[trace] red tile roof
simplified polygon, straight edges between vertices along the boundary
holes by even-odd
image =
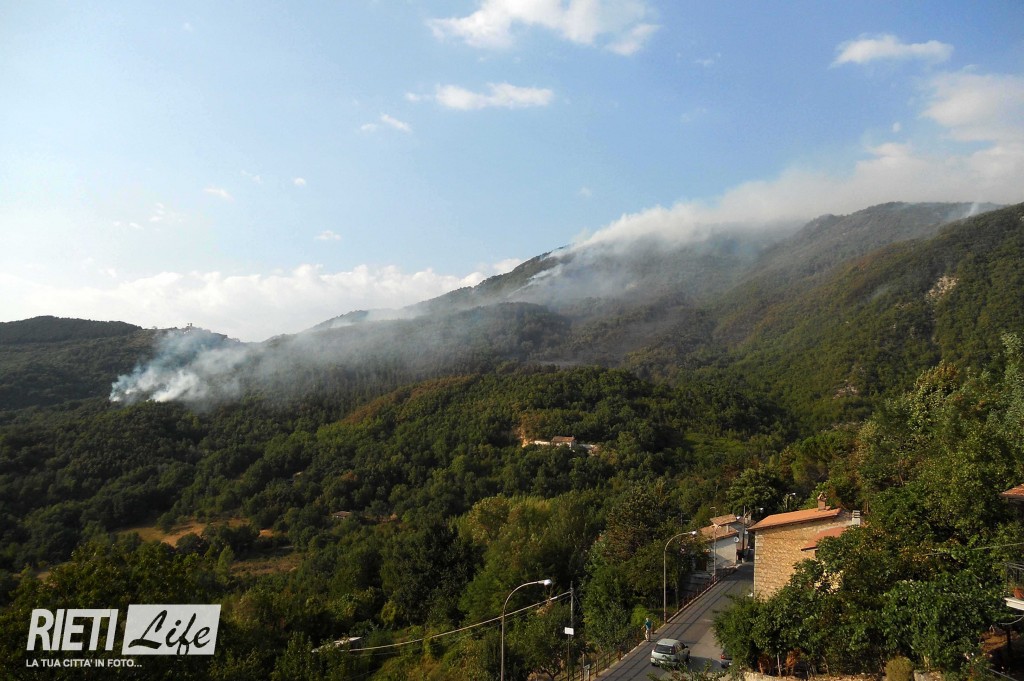
[[[725,526],[717,526],[711,525],[700,529],[701,535],[710,540],[714,541],[716,537],[719,540],[730,537],[736,536],[739,534],[738,530]]]
[[[1002,493],[1001,496],[1011,501],[1017,501],[1024,502],[1024,484],[1015,487]]]
[[[736,514],[728,514],[709,519],[712,526],[716,525],[721,526],[742,521]]]
[[[763,519],[748,529],[751,531],[756,531],[784,525],[831,519],[839,516],[842,512],[842,508],[829,508],[822,510],[815,508],[771,515]]]
[[[839,527],[835,527],[824,530],[816,534],[801,550],[805,551],[817,549],[820,540],[830,537],[837,537],[849,528],[851,526],[843,526]]]

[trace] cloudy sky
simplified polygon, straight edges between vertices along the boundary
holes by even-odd
[[[250,341],[299,330],[349,310],[405,305],[507,270],[523,260],[564,245],[660,233],[670,239],[706,223],[767,221],[848,212],[889,200],[1024,202],[1024,7],[1019,1],[695,2],[673,0],[338,0],[330,2],[65,2],[0,0],[0,321],[45,314],[119,320],[160,328],[192,323]]]

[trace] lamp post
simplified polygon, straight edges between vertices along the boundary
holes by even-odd
[[[686,535],[694,536],[698,533],[695,531],[688,532],[684,532],[674,535],[666,542],[663,553],[663,622],[667,622],[667,551],[670,543],[677,538]]]
[[[713,516],[711,520],[713,528],[713,542],[712,547],[713,569],[713,576],[712,583],[714,583],[717,576],[717,532],[718,526],[715,521],[718,516]],[[711,507],[713,514],[718,509],[715,505]]]
[[[716,582],[717,576],[717,535],[718,525],[713,523],[714,528],[713,537],[713,549],[712,553],[713,557],[713,576],[712,583]]]
[[[505,612],[508,603],[512,595],[521,588],[532,585],[541,585],[548,586],[552,584],[552,579],[544,579],[525,583],[518,586],[509,593],[503,605],[501,616],[501,651],[500,674],[500,680],[504,681],[504,646],[505,624]]]

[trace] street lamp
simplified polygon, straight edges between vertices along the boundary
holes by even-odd
[[[713,560],[713,576],[712,583],[716,582],[717,576],[717,535],[718,525],[714,523],[713,524],[714,529],[713,534],[713,548],[712,552]]]
[[[505,612],[508,602],[513,594],[520,589],[532,585],[541,585],[548,586],[552,584],[552,579],[543,579],[522,584],[511,591],[508,595],[503,605],[501,616],[501,647],[500,680],[504,681],[504,645],[505,623]]]
[[[713,569],[713,576],[712,583],[714,583],[717,576],[717,532],[718,526],[716,522],[717,516],[714,516],[711,520],[713,528],[713,542],[712,547]],[[713,514],[717,509],[717,507],[713,506],[711,507]]]
[[[674,535],[666,542],[663,554],[663,622],[667,622],[667,552],[669,544],[676,538],[686,535],[694,536],[698,533],[695,531],[688,532],[684,532]]]

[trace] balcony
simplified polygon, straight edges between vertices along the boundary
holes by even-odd
[[[1006,602],[1009,607],[1019,610],[1024,611],[1024,564],[1007,563],[1006,568]]]

